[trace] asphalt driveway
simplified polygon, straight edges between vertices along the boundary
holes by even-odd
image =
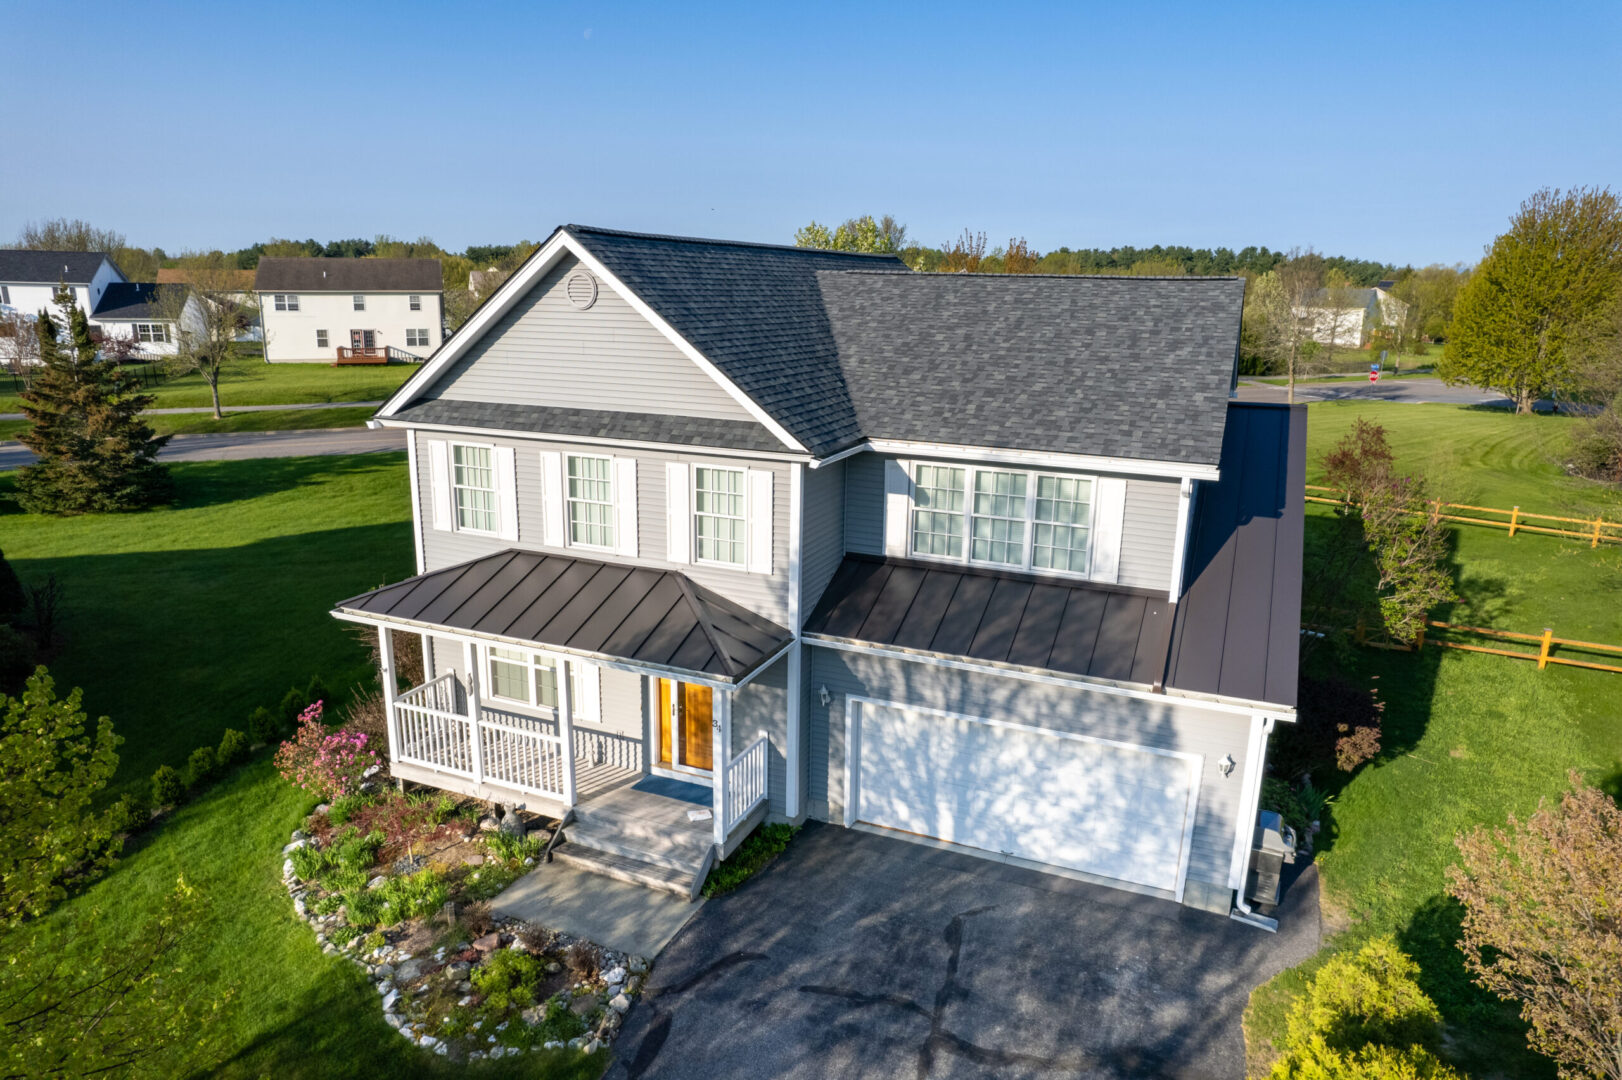
[[[1287,893],[1278,935],[1178,905],[869,834],[812,824],[773,866],[737,893],[706,904],[660,956],[646,995],[630,1014],[608,1077],[672,1080],[853,1077],[975,1078],[1243,1077],[1245,1064],[1240,1019],[1251,988],[1316,951],[1319,941],[1316,876],[1309,867]]]

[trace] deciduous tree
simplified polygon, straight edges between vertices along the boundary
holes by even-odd
[[[1574,771],[1571,788],[1556,807],[1543,804],[1525,822],[1511,815],[1505,828],[1479,828],[1456,840],[1462,860],[1449,870],[1449,890],[1465,907],[1461,948],[1477,982],[1502,998],[1520,1003],[1531,1047],[1558,1062],[1562,1078],[1590,1077],[1622,1080],[1622,848],[1622,810],[1604,791],[1585,785]]]
[[[814,220],[796,233],[795,246],[843,251],[888,254],[900,252],[906,243],[906,227],[889,214],[876,219],[871,215],[849,219],[832,229]]]
[[[210,389],[214,418],[222,418],[219,384],[235,354],[235,340],[253,326],[259,312],[250,294],[243,291],[238,271],[219,260],[201,258],[182,261],[187,272],[185,285],[160,285],[155,302],[160,318],[173,328],[176,352],[164,363],[178,374],[198,373]]]
[[[1622,288],[1622,204],[1609,189],[1579,188],[1565,192],[1545,188],[1524,201],[1506,233],[1494,240],[1485,257],[1458,293],[1439,372],[1446,380],[1499,391],[1514,400],[1518,414],[1530,414],[1537,400],[1573,387],[1573,345],[1593,318],[1603,317]]]

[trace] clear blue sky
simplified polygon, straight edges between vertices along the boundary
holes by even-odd
[[[11,136],[0,160],[0,239],[10,240],[26,220],[80,216],[145,246],[230,249],[269,237],[430,236],[447,248],[541,237],[564,221],[786,243],[804,221],[893,212],[919,240],[937,244],[971,225],[997,242],[1023,235],[1036,247],[1266,244],[1418,264],[1475,260],[1523,197],[1540,186],[1622,185],[1622,4],[1109,4],[726,5],[567,3],[43,3],[9,0],[0,87]]]

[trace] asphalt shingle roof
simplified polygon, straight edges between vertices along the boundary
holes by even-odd
[[[783,452],[782,442],[765,427],[755,422],[660,414],[635,413],[445,399],[436,399],[408,405],[397,414],[400,420],[451,427],[532,432],[631,441],[764,452]]]
[[[47,251],[0,249],[0,282],[54,284],[64,280],[69,284],[88,284],[107,255],[99,252]]]
[[[1239,278],[1137,278],[914,274],[898,258],[641,234],[572,225],[564,229],[813,454],[829,454],[869,438],[1078,453],[1203,464],[1217,463],[1237,352],[1244,283]]]
[[[114,282],[107,286],[93,314],[97,319],[130,320],[159,317],[159,312],[154,305],[158,299],[158,285],[154,283]]]
[[[429,293],[442,292],[443,284],[440,260],[403,258],[342,258],[264,257],[259,260],[253,288],[259,292],[366,292],[399,291]]]

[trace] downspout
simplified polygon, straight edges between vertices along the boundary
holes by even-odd
[[[1256,764],[1247,774],[1247,786],[1242,805],[1245,812],[1240,821],[1248,834],[1244,848],[1246,853],[1235,894],[1235,911],[1230,913],[1230,918],[1270,932],[1277,932],[1278,920],[1252,912],[1245,895],[1253,839],[1259,808],[1260,793],[1265,766],[1265,749],[1268,737],[1275,724],[1275,717],[1263,716],[1247,758]]]

